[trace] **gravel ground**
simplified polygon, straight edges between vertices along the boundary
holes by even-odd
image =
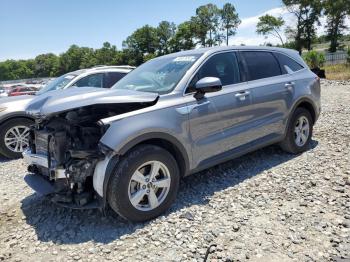
[[[350,82],[338,82],[322,81],[322,115],[314,129],[314,136],[311,149],[306,153],[296,156],[284,153],[276,146],[269,147],[184,179],[176,203],[166,215],[147,223],[133,224],[111,216],[103,216],[99,211],[79,211],[60,208],[33,193],[23,182],[26,167],[22,160],[12,161],[0,160],[0,246],[0,260],[21,261],[97,261],[105,260],[149,261],[203,261],[208,246],[216,244],[209,256],[210,261],[330,261],[349,261],[350,255]]]

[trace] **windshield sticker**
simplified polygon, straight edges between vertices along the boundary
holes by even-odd
[[[192,62],[196,61],[196,57],[194,56],[181,56],[183,57],[178,57],[173,60],[175,62]]]
[[[76,76],[72,75],[68,75],[64,77],[67,79],[72,79]]]

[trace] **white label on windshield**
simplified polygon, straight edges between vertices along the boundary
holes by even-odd
[[[64,77],[67,79],[69,79],[69,80],[74,78],[76,76],[72,75],[68,75]]]
[[[183,57],[178,57],[173,60],[175,62],[193,62],[197,59],[196,58],[195,56],[181,56]]]

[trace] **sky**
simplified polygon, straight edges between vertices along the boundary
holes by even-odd
[[[267,39],[255,33],[255,27],[259,16],[267,13],[275,15],[283,15],[288,21],[288,14],[282,7],[281,0],[198,0],[131,0],[125,1],[107,0],[0,0],[0,61],[7,59],[22,59],[33,58],[37,55],[50,52],[57,54],[64,52],[73,44],[95,48],[101,47],[103,43],[107,41],[117,46],[118,50],[122,48],[122,42],[136,29],[146,24],[157,26],[160,21],[166,20],[179,24],[194,15],[197,7],[209,3],[214,3],[220,8],[227,2],[233,3],[242,21],[236,35],[230,39],[230,44],[258,45],[267,42],[277,43],[277,39],[271,38]]]

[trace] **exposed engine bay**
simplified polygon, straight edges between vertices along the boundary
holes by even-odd
[[[35,154],[41,155],[47,157],[47,167],[34,164],[30,165],[28,169],[31,173],[39,174],[45,177],[54,187],[54,193],[50,196],[52,201],[66,205],[83,206],[91,202],[97,198],[93,188],[93,176],[96,164],[100,161],[104,159],[106,154],[112,150],[100,144],[99,141],[109,127],[104,125],[98,120],[140,109],[151,105],[155,103],[125,103],[123,104],[115,104],[93,105],[83,107],[52,115],[48,118],[38,118],[30,133],[30,151]]]

